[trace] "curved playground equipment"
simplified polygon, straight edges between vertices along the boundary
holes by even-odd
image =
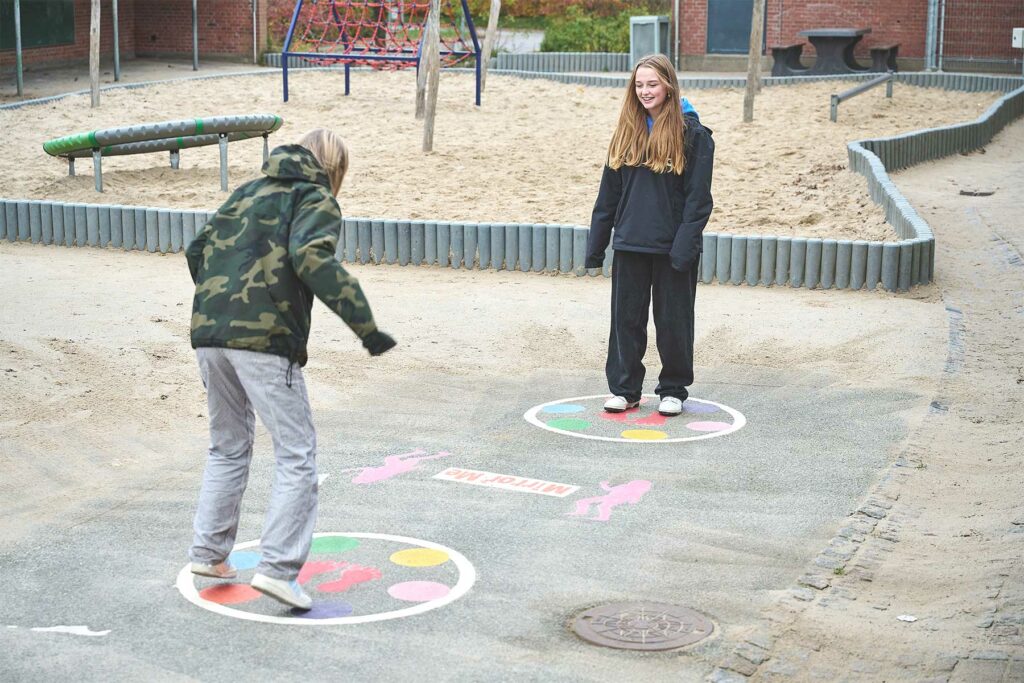
[[[352,64],[374,65],[380,68],[403,68],[413,66],[420,70],[431,0],[297,0],[281,54],[284,102],[288,102],[288,73],[290,57],[298,58],[299,62],[327,65],[333,62],[343,62],[345,69],[345,96],[350,93],[350,68]],[[468,5],[467,0],[439,0],[440,54],[442,65],[453,66],[471,57],[475,59],[476,90],[474,103],[481,105],[481,48]]]
[[[180,150],[215,144],[220,144],[220,170],[222,191],[228,190],[227,165],[227,143],[261,136],[264,140],[264,162],[269,154],[268,135],[281,127],[283,119],[275,114],[250,114],[191,119],[118,127],[70,135],[50,140],[43,144],[44,151],[51,155],[67,158],[69,166],[69,175],[75,175],[75,158],[92,157],[96,191],[102,193],[102,157],[168,151],[172,168],[179,168]]]

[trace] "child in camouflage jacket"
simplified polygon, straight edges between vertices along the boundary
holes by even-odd
[[[301,367],[306,364],[312,299],[316,295],[352,329],[372,356],[380,355],[396,345],[392,338],[378,330],[357,279],[346,272],[335,257],[342,217],[336,198],[348,166],[347,148],[332,131],[317,128],[295,145],[276,147],[263,167],[264,176],[240,186],[189,244],[186,254],[195,288],[190,335],[208,397],[211,442],[194,524],[194,538],[190,553],[192,573],[215,578],[234,578],[238,572],[226,561],[235,541],[253,443],[256,413],[273,437],[276,467],[271,498],[261,538],[261,561],[252,580],[253,588],[292,607],[310,609],[312,602],[295,580],[310,550],[317,508],[316,436]]]

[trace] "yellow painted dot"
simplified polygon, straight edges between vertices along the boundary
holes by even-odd
[[[661,440],[667,438],[667,433],[654,430],[637,429],[633,430],[627,430],[622,432],[621,435],[623,438],[637,440]]]
[[[439,565],[449,561],[449,555],[442,551],[424,548],[414,548],[395,552],[390,557],[390,561],[395,564],[408,567],[426,567]]]

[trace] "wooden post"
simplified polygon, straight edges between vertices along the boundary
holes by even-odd
[[[91,0],[90,43],[89,62],[91,89],[91,106],[94,108],[100,106],[99,79],[100,45],[100,14],[101,4],[100,0]]]
[[[420,120],[424,119],[425,109],[425,98],[427,82],[427,76],[431,59],[431,52],[428,47],[431,43],[431,25],[428,17],[421,40],[421,58],[417,74],[417,86],[415,104],[415,119]]]
[[[428,69],[423,144],[423,152],[431,152],[433,148],[433,139],[436,114],[439,81],[440,61],[439,28],[439,0],[431,0],[431,7],[428,21],[429,27],[429,42],[427,46],[430,53]]]
[[[481,79],[481,92],[484,91],[486,81],[487,71],[495,43],[501,6],[501,0],[491,0],[490,11],[482,52]]]
[[[753,121],[753,108],[755,95],[760,89],[761,54],[763,41],[764,7],[764,0],[754,0],[748,58],[748,70],[743,109],[743,122],[748,123]]]

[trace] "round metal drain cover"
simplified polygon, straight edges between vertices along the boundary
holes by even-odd
[[[668,650],[696,643],[710,635],[715,627],[707,617],[691,609],[677,605],[649,602],[625,602],[605,605],[586,610],[577,616],[573,625],[574,632],[588,642],[612,648],[636,650]]]

